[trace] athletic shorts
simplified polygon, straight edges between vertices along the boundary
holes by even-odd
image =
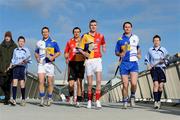
[[[138,64],[136,61],[132,62],[128,62],[122,61],[119,67],[120,69],[119,68],[120,75],[128,75],[132,72],[138,72],[139,71]]]
[[[151,74],[151,78],[152,76],[153,81],[158,81],[160,84],[160,82],[164,82],[165,84],[166,80],[165,69],[163,68],[157,67],[153,67],[150,72]]]
[[[90,76],[97,72],[102,72],[102,59],[100,58],[95,58],[91,59],[87,59],[85,62],[85,67],[87,76]]]
[[[79,77],[81,80],[84,79],[84,74],[85,70],[84,61],[70,61],[68,65],[69,69],[68,81],[73,80],[75,80],[76,81]]]
[[[38,64],[38,74],[41,73],[47,74],[45,75],[47,76],[54,76],[55,75],[54,72],[54,65],[51,63],[47,63],[43,64]]]
[[[25,80],[26,71],[26,67],[24,66],[17,66],[13,68],[13,79],[24,80]]]

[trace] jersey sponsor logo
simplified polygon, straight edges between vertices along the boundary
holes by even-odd
[[[74,44],[69,45],[72,47],[74,47]]]
[[[51,47],[51,44],[48,44],[47,47]]]

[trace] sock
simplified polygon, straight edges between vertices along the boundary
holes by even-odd
[[[73,91],[69,91],[69,95],[72,96],[73,96]]]
[[[77,82],[74,82],[74,96],[73,94],[75,100],[76,98],[77,100]]]
[[[158,91],[158,101],[160,101],[162,93],[162,91]]]
[[[128,97],[124,97],[123,99],[123,103],[127,103],[128,101]]]
[[[153,92],[154,96],[154,101],[157,102],[159,98],[159,96],[158,92]]]
[[[96,90],[96,101],[100,99],[101,91],[100,90]]]
[[[91,100],[92,98],[92,92],[88,90],[88,100]]]
[[[44,92],[40,92],[39,95],[40,97],[44,97],[45,95],[45,93]]]
[[[48,94],[48,99],[51,99],[52,98],[52,94]]]
[[[129,97],[134,98],[135,98],[135,92],[131,92],[131,96]]]
[[[12,87],[13,99],[16,100],[17,87],[18,86],[14,86]]]
[[[25,100],[25,88],[21,88],[22,99]]]
[[[77,96],[77,100],[78,102],[82,102],[82,96]]]

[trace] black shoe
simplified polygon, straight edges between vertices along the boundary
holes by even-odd
[[[4,101],[4,105],[9,105],[10,104],[9,100],[7,101],[8,100]]]

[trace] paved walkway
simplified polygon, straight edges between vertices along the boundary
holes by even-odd
[[[39,107],[37,101],[29,101],[25,107],[22,107],[18,105],[16,107],[10,106],[6,106],[1,103],[0,104],[0,120],[180,120],[180,108],[178,107],[167,107],[163,106],[161,110],[156,110],[152,109],[152,105],[150,104],[137,104],[135,108],[128,108],[127,110],[121,109],[122,105],[122,104],[118,103],[110,104],[103,104],[103,108],[101,110],[97,110],[93,107],[92,109],[86,109],[85,105],[82,105],[81,108],[76,108],[73,106],[64,103],[56,102],[50,107]]]

